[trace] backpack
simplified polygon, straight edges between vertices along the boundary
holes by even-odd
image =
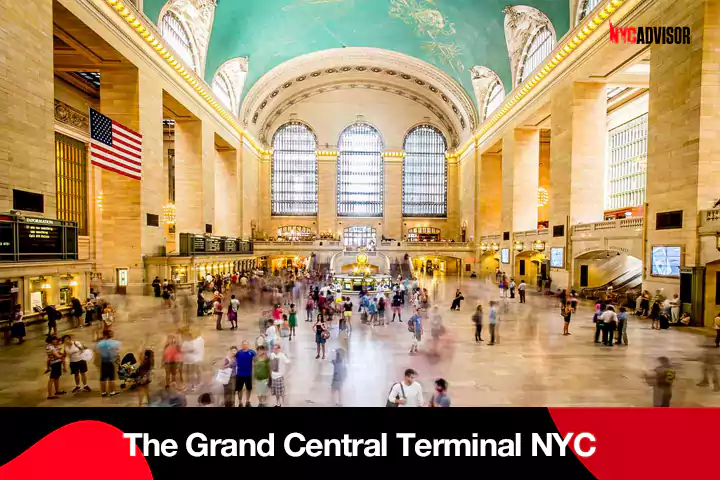
[[[412,318],[410,318],[407,323],[408,329],[408,330],[410,333],[414,333],[415,331],[415,320]]]
[[[390,391],[391,392],[395,385],[400,385],[403,399],[407,398],[404,391],[404,387],[400,381],[392,386],[389,393],[388,392],[388,397],[386,401],[386,407],[398,407],[400,406],[396,403],[392,402],[389,400]],[[397,395],[396,400],[400,398],[400,395]]]

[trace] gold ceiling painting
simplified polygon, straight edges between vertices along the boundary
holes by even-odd
[[[462,72],[466,69],[460,58],[463,52],[460,46],[450,40],[456,33],[454,23],[448,20],[436,6],[434,0],[390,0],[389,16],[400,20],[409,25],[414,25],[415,33],[420,37],[429,37],[430,40],[421,41],[421,48],[438,64],[449,67],[458,72]]]

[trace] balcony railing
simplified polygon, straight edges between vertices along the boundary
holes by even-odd
[[[615,229],[637,229],[642,228],[644,219],[641,217],[629,217],[631,218],[618,219],[598,222],[577,224],[572,227],[573,234],[588,232],[603,231]]]
[[[700,211],[700,226],[702,227],[711,226],[716,227],[720,226],[720,209],[712,209],[710,210],[704,210]]]
[[[539,236],[545,236],[549,235],[549,229],[537,229],[533,230],[514,232],[514,236],[517,238],[521,238]]]

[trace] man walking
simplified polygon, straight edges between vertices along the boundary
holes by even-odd
[[[675,372],[672,368],[669,359],[664,356],[658,358],[659,365],[650,373],[646,377],[647,383],[653,387],[653,407],[669,407],[672,396],[672,386],[675,379]]]
[[[387,401],[387,406],[394,407],[423,407],[423,395],[421,385],[414,380],[418,373],[412,369],[407,369],[404,373],[404,380],[393,385],[389,393]]]
[[[525,297],[526,293],[526,288],[527,286],[524,280],[521,280],[520,284],[518,285],[518,289],[520,301],[520,303],[526,303]]]
[[[495,345],[496,341],[496,333],[498,321],[497,302],[491,300],[490,304],[489,317],[489,324],[491,339],[489,345]]]

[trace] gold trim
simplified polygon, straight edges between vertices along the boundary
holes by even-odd
[[[600,26],[621,6],[627,1],[625,0],[610,0],[598,13],[583,26],[578,25],[576,35],[569,39],[562,48],[556,47],[554,57],[542,67],[540,71],[522,85],[513,90],[514,94],[490,119],[485,121],[481,126],[463,146],[452,155],[461,156],[473,145],[479,143],[481,137],[495,125],[523,98],[538,85],[541,81],[546,76],[561,63]]]
[[[121,0],[104,0],[107,4],[115,10],[145,41],[149,45],[210,105],[225,121],[232,126],[239,135],[247,140],[259,156],[270,155],[271,151],[260,145],[255,138],[242,128],[234,117],[224,109],[205,87],[205,83],[187,70],[178,59],[176,59],[166,45],[152,33],[150,28],[137,16],[133,12],[133,7],[126,6]]]

